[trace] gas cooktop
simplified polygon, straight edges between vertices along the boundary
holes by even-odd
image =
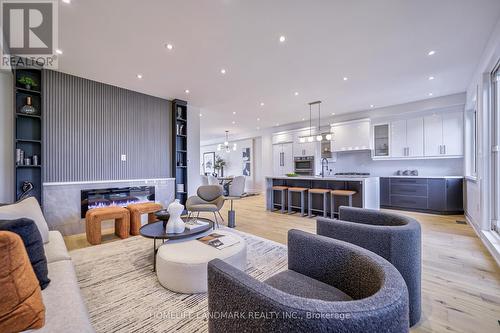
[[[360,177],[369,177],[370,175],[370,173],[352,172],[338,172],[340,173],[335,173],[335,176],[351,177],[355,178]]]

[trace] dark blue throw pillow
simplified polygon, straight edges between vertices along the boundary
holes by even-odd
[[[49,283],[47,261],[45,254],[41,235],[35,223],[31,219],[23,218],[22,219],[10,220],[0,220],[0,230],[13,232],[19,235],[22,239],[32,266],[42,290],[46,288]]]

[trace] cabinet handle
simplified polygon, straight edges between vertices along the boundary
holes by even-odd
[[[444,153],[442,154],[446,154],[446,145],[443,145],[443,149]]]
[[[443,154],[442,145],[439,145],[439,154]]]

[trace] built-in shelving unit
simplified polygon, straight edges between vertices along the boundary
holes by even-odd
[[[181,204],[185,205],[187,198],[188,175],[187,158],[187,128],[188,124],[187,119],[187,102],[182,100],[175,99],[172,102],[172,173],[176,180],[175,183],[175,198],[179,200]]]
[[[23,198],[23,185],[26,189],[31,187],[28,183],[34,187],[25,196],[35,196],[41,205],[42,201],[43,153],[43,123],[42,94],[42,79],[43,73],[42,69],[17,67],[13,69],[14,81],[14,85],[13,89],[14,93],[14,135],[15,187],[14,191],[16,200]],[[31,107],[24,107],[31,104]]]

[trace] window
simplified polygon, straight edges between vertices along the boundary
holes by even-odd
[[[466,111],[465,116],[465,126],[466,140],[465,144],[466,168],[466,175],[469,177],[476,178],[477,176],[478,162],[477,155],[478,151],[477,146],[478,141],[477,120],[477,103],[476,101],[474,109]]]
[[[491,137],[492,147],[491,151],[492,163],[492,186],[494,190],[493,193],[494,197],[492,201],[493,205],[493,210],[492,229],[499,233],[500,233],[500,159],[500,83],[500,64],[493,73],[492,78],[492,103],[493,109],[492,116],[492,126]]]

